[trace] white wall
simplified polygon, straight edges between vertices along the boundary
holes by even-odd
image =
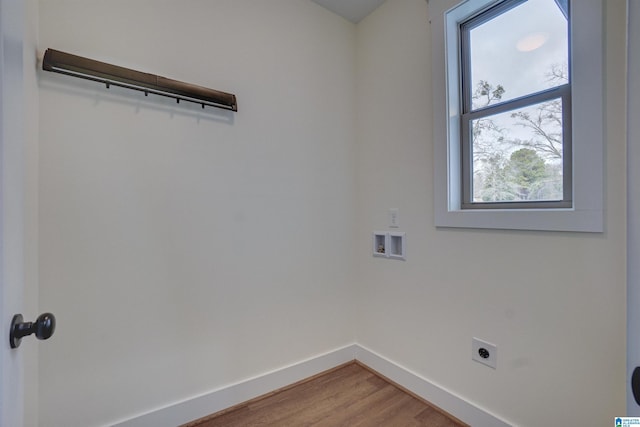
[[[39,222],[40,307],[58,315],[58,331],[40,353],[40,426],[100,426],[186,399],[353,342],[353,260],[355,132],[355,26],[311,2],[292,0],[251,1],[247,0],[185,1],[130,0],[98,1],[48,0],[40,2],[40,49],[49,47],[237,94],[240,109],[237,114],[156,98],[148,100],[138,93],[50,73],[40,73]]]
[[[357,33],[358,189],[358,250],[359,304],[356,341],[511,423],[522,426],[574,425],[603,426],[625,411],[625,109],[624,49],[625,5],[623,0],[607,1],[604,16],[606,31],[606,233],[594,234],[436,229],[433,225],[433,196],[430,34],[428,6],[424,0],[390,0],[359,24]],[[370,232],[386,228],[388,208],[400,208],[401,230],[407,232],[408,258],[404,263],[370,256]],[[474,335],[498,345],[498,370],[493,370],[471,360],[471,340]]]
[[[433,225],[433,202],[430,35],[425,0],[390,0],[356,27],[308,1],[191,0],[187,2],[142,0],[44,0],[40,2],[40,49],[50,47],[236,93],[240,110],[236,115],[162,100],[49,73],[40,73],[39,242],[40,308],[58,315],[57,335],[40,348],[40,425],[88,426],[106,424],[209,391],[355,341],[516,425],[606,425],[625,410],[625,245],[624,0],[606,2],[606,232],[602,234],[547,233],[437,229]],[[400,208],[400,230],[408,232],[408,261],[402,262],[371,257],[371,231],[386,228],[388,208]],[[498,369],[494,371],[470,360],[471,336],[482,337],[499,345]]]

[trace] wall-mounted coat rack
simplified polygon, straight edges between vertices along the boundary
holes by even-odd
[[[52,49],[46,49],[43,59],[43,70],[55,72],[104,83],[108,89],[111,85],[123,87],[143,92],[147,95],[151,93],[176,99],[178,103],[182,100],[199,104],[204,108],[206,105],[229,110],[237,111],[237,103],[235,95],[187,83],[102,62]]]

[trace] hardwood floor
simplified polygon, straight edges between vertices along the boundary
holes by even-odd
[[[285,388],[184,425],[181,427],[205,427],[290,426],[325,427],[348,426],[383,426],[398,427],[409,426],[440,427],[460,427],[467,426],[426,402],[401,389],[370,369],[354,361]]]

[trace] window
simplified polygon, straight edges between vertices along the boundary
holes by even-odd
[[[570,104],[568,7],[564,9],[554,0],[507,0],[460,24],[460,45],[462,98],[461,133],[463,170],[462,208],[571,207]]]
[[[456,0],[429,0],[433,47],[435,214],[437,226],[565,231],[602,231],[603,164],[602,15],[602,0]]]

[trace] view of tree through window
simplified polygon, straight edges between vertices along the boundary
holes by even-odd
[[[465,93],[465,111],[463,115],[463,134],[467,135],[463,148],[467,153],[467,167],[470,171],[467,183],[467,204],[566,201],[572,197],[564,175],[570,172],[570,119],[568,113],[570,108],[568,14],[567,2],[559,0],[505,1],[497,11],[488,11],[470,20],[461,27],[466,43],[463,89]]]

